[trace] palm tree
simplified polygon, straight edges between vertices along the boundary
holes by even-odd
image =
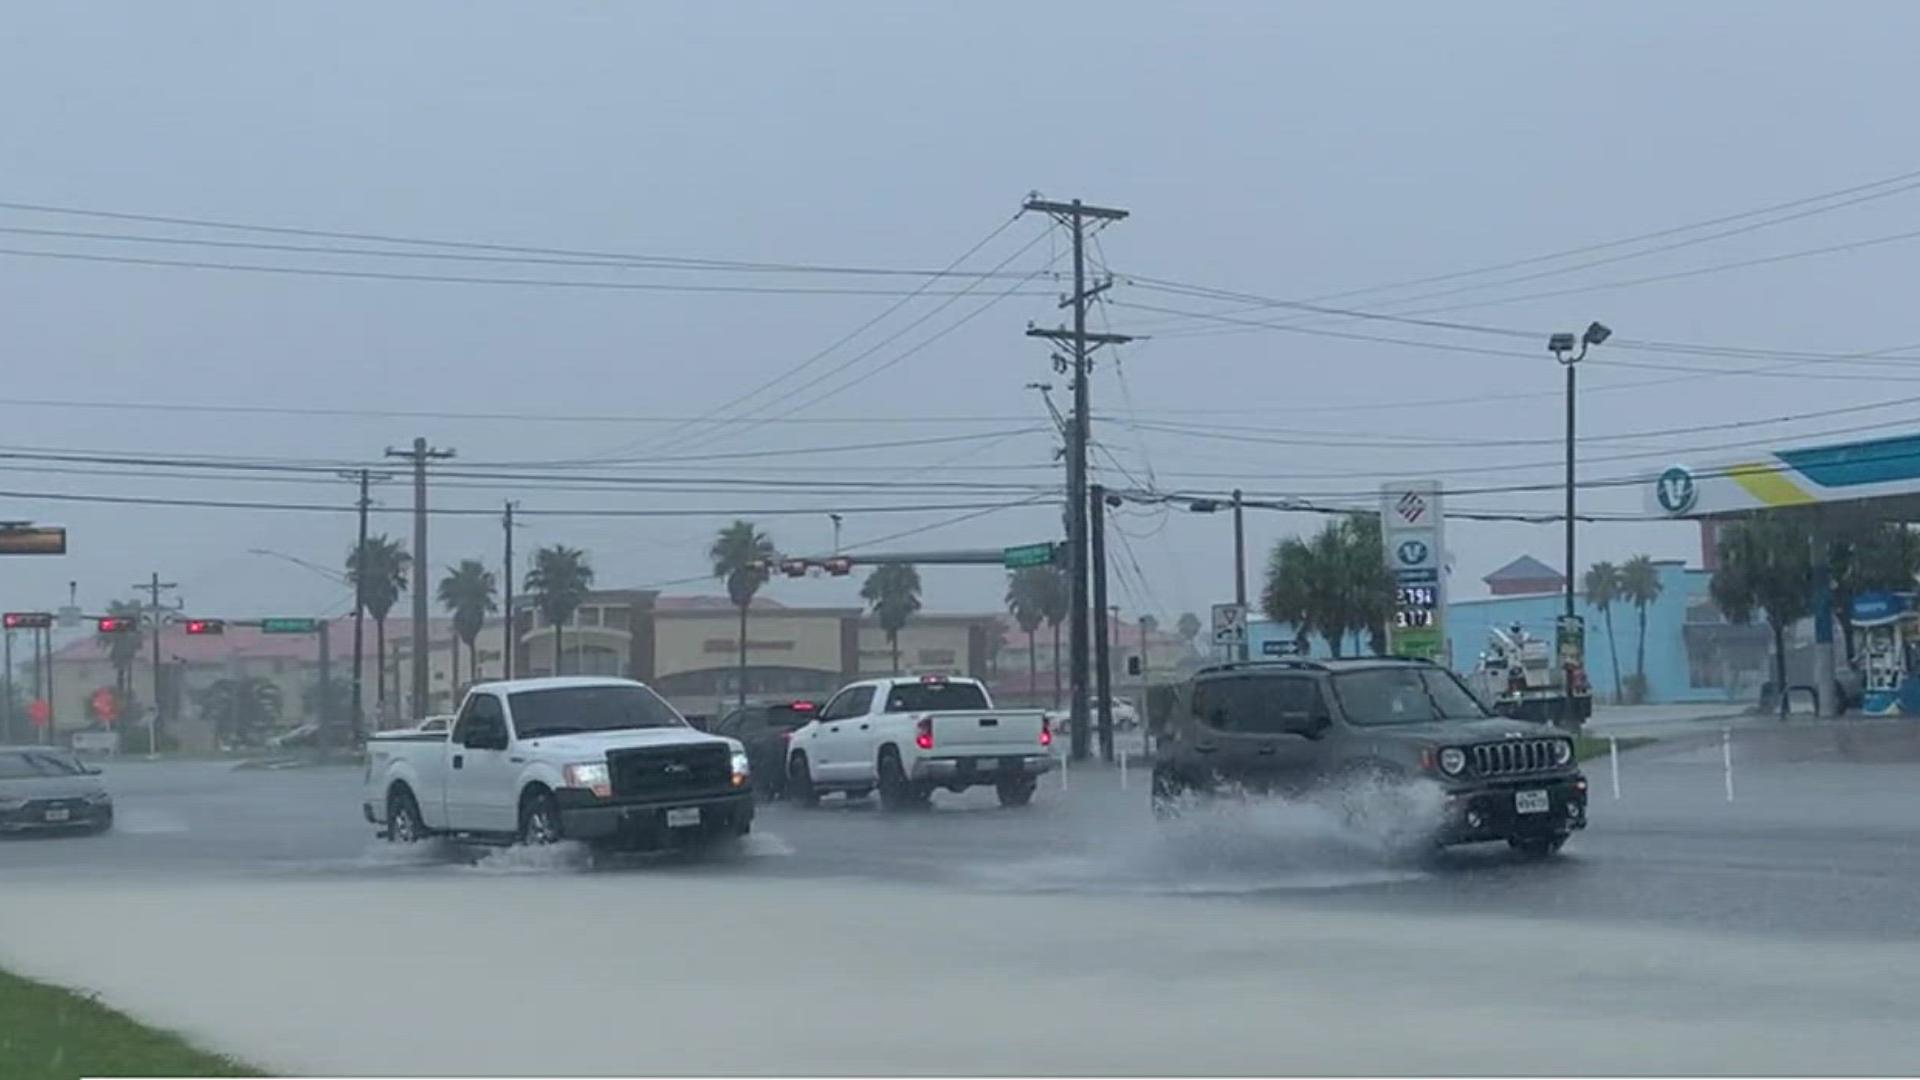
[[[1070,613],[1071,591],[1066,572],[1054,567],[1039,568],[1044,575],[1045,586],[1041,593],[1043,614],[1052,631],[1053,707],[1057,711],[1061,706],[1060,626]]]
[[[115,690],[124,698],[131,694],[133,668],[142,646],[142,635],[137,633],[97,633],[95,639],[97,645],[108,652],[110,662],[115,672]],[[128,618],[138,621],[144,609],[138,600],[110,601],[107,615]]]
[[[363,547],[350,552],[346,564],[348,579],[362,600],[365,611],[374,620],[376,629],[376,701],[384,705],[386,689],[386,673],[385,622],[391,610],[408,587],[411,556],[400,543],[384,534],[368,537]]]
[[[1023,568],[1009,574],[1005,602],[1021,630],[1025,632],[1028,638],[1029,668],[1028,693],[1037,694],[1037,665],[1036,630],[1046,620],[1044,590],[1048,587],[1040,575],[1050,572],[1045,568]]]
[[[1190,611],[1180,614],[1176,623],[1177,634],[1186,642],[1189,653],[1195,650],[1194,642],[1203,628],[1202,622],[1198,616]]]
[[[1357,628],[1365,630],[1369,648],[1374,655],[1383,655],[1387,648],[1387,624],[1394,610],[1395,581],[1386,566],[1380,519],[1377,514],[1361,514],[1344,519],[1341,523],[1343,537],[1346,545],[1346,571],[1351,592],[1349,600]]]
[[[911,564],[889,563],[876,568],[863,584],[860,595],[869,605],[887,636],[891,653],[892,673],[898,675],[900,671],[898,635],[910,616],[921,609],[921,582],[916,569]]]
[[[1663,589],[1657,569],[1648,555],[1640,555],[1629,560],[1620,568],[1619,593],[1621,598],[1633,604],[1636,609],[1638,625],[1636,668],[1636,698],[1646,695],[1645,660],[1647,609],[1661,594]]]
[[[1621,679],[1617,655],[1617,647],[1610,608],[1621,596],[1621,570],[1609,561],[1602,561],[1592,565],[1583,580],[1587,603],[1600,611],[1603,616],[1609,646],[1610,660],[1613,668],[1614,700],[1617,705],[1622,701]]]
[[[283,694],[278,684],[260,675],[219,679],[195,696],[202,716],[212,721],[216,731],[226,741],[246,745],[256,744],[266,729],[273,727],[280,721],[283,710]]]
[[[769,577],[771,562],[777,557],[773,542],[749,521],[736,520],[718,533],[708,552],[715,577],[724,580],[730,601],[738,609],[738,704],[744,708],[747,692],[748,650],[748,612],[754,596]]]
[[[459,644],[464,641],[468,645],[469,681],[477,679],[477,639],[484,626],[487,615],[497,610],[495,575],[480,561],[468,559],[449,569],[438,585],[437,596],[442,606],[451,613],[453,625],[453,686],[456,692],[461,684],[459,676]]]
[[[535,552],[532,566],[525,576],[524,587],[531,594],[534,605],[554,631],[554,675],[563,674],[563,626],[573,615],[591,588],[595,574],[583,551],[556,544]]]
[[[1749,625],[1757,612],[1764,615],[1772,634],[1774,649],[1774,689],[1781,719],[1787,716],[1785,629],[1811,613],[1812,576],[1808,554],[1810,532],[1806,522],[1775,510],[1738,523],[1721,532],[1718,546],[1719,564],[1710,582],[1710,596],[1729,621],[1737,625]],[[1634,565],[1631,561],[1623,571],[1623,581]]]

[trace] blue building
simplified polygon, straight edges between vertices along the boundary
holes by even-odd
[[[1745,627],[1728,624],[1709,597],[1710,571],[1687,568],[1680,559],[1655,562],[1662,589],[1646,612],[1645,669],[1648,703],[1757,701],[1762,683],[1770,680],[1770,638],[1763,623]],[[1490,627],[1507,628],[1518,622],[1529,634],[1552,642],[1557,618],[1564,608],[1563,593],[1553,590],[1448,600],[1447,635],[1453,669],[1465,675],[1486,648]],[[1578,595],[1577,606],[1587,623],[1586,655],[1590,680],[1600,700],[1612,700],[1617,669],[1623,686],[1635,669],[1640,636],[1638,611],[1630,604],[1615,602],[1612,612],[1614,635],[1610,644],[1604,615]],[[1249,624],[1249,653],[1254,657],[1281,655],[1292,649],[1297,635],[1291,625],[1256,618]],[[1343,642],[1342,655],[1366,655],[1370,651],[1364,633]],[[1324,638],[1309,635],[1307,655],[1324,657],[1333,654]],[[1790,653],[1790,666],[1801,666]]]

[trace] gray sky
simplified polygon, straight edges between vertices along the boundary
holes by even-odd
[[[366,233],[712,259],[909,268],[943,267],[1011,216],[1028,190],[1131,209],[1098,247],[1115,272],[1279,298],[1315,297],[1610,241],[1883,179],[1920,167],[1906,141],[1920,10],[1905,4],[509,4],[18,4],[0,37],[0,200]],[[776,457],[600,466],[593,474],[1049,483],[1049,439],[1044,414],[1025,382],[1055,378],[1025,324],[1059,320],[1050,294],[991,298],[1016,282],[993,278],[813,389],[788,394],[952,298],[923,297],[762,396],[699,426],[81,409],[20,400],[695,418],[806,360],[895,303],[897,297],[594,290],[241,273],[0,255],[5,446],[356,461],[421,434],[460,453],[455,463],[789,451]],[[1493,487],[1556,481],[1562,415],[1545,333],[1603,319],[1624,339],[1845,353],[1920,341],[1908,317],[1915,240],[1645,284],[1428,315],[1538,333],[1526,339],[1327,318],[1312,327],[1529,354],[1500,356],[1229,326],[1117,305],[1231,312],[1236,305],[1120,284],[1105,315],[1115,329],[1161,330],[1095,372],[1096,435],[1132,476],[1164,487],[1310,492],[1350,502],[1392,475]],[[157,567],[200,613],[246,615],[345,607],[336,586],[247,550],[265,547],[336,566],[352,541],[351,516],[76,504],[6,497],[4,516],[67,523],[73,555],[7,563],[6,608],[59,604],[71,579],[94,608]],[[1782,362],[1605,348],[1583,369],[1582,430],[1601,436],[1765,418],[1911,395],[1899,370],[1830,363],[1729,378],[1621,366],[1619,361],[1719,370]],[[1423,309],[1670,273],[1914,230],[1916,191],[1586,270],[1413,302],[1407,297],[1630,253],[1633,247],[1329,303],[1389,312]],[[5,249],[416,274],[902,290],[920,278],[649,271],[298,254],[0,233]],[[1231,594],[1227,519],[1131,510],[1120,521],[1147,587],[1124,574],[1114,600],[1171,616]],[[515,494],[532,509],[802,507],[805,516],[759,518],[787,551],[826,548],[832,506],[998,503],[1010,494],[561,491],[525,482]],[[609,587],[699,576],[714,517],[534,520],[518,543],[584,546]],[[8,471],[5,490],[348,504],[346,485]],[[1734,440],[1791,440],[1901,416],[1885,409],[1790,424],[1593,444],[1594,479],[1725,457]],[[1559,565],[1557,527],[1455,523],[1456,595],[1523,550]],[[1607,523],[1583,530],[1581,559],[1696,555],[1691,526]],[[1058,509],[997,512],[900,541],[900,546],[980,546],[1046,538]],[[368,245],[0,210],[0,226],[254,242]],[[1037,271],[1065,250],[1032,218],[1003,231],[964,267]],[[986,570],[928,571],[930,608],[992,609],[1003,582]],[[499,555],[498,524],[481,517],[436,519],[433,563]],[[849,544],[954,518],[950,511],[848,515]],[[856,581],[776,582],[772,595],[791,602],[853,601]],[[1255,552],[1321,518],[1255,513],[1248,523]],[[1457,496],[1455,505],[1553,512],[1558,494]],[[436,506],[498,507],[499,486],[437,489]],[[804,448],[967,435],[977,440],[823,455]],[[1637,489],[1583,494],[1590,509],[1637,512]],[[1547,439],[1521,447],[1410,446],[1416,440]],[[1128,431],[1126,418],[1188,430]]]

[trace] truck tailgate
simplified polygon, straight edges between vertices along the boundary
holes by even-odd
[[[931,752],[936,756],[957,755],[1004,756],[1042,753],[1043,713],[1038,710],[990,710],[986,711],[952,712],[925,714],[932,721],[933,745]]]

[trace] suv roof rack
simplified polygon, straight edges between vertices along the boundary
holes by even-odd
[[[1272,658],[1250,659],[1242,661],[1229,661],[1203,666],[1195,671],[1196,675],[1227,671],[1264,668],[1295,668],[1320,671],[1329,670],[1328,666],[1320,661],[1307,658],[1288,657],[1284,658]]]

